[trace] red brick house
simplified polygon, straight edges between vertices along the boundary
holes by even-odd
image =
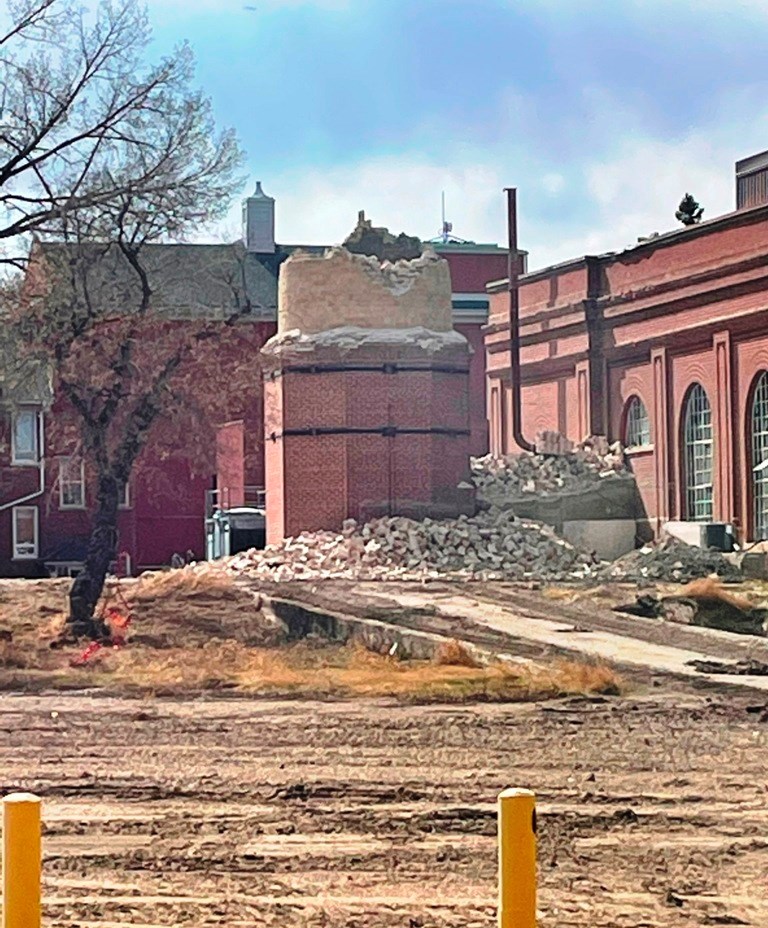
[[[89,507],[93,498],[92,478],[62,445],[58,423],[67,413],[60,396],[49,396],[46,383],[21,396],[4,389],[0,364],[0,576],[41,576],[48,572],[76,571],[83,558],[89,530]],[[170,452],[147,449],[136,466],[121,509],[119,550],[124,554],[125,567],[132,572],[168,564],[174,553],[204,557],[207,507],[243,505],[248,489],[264,486],[264,452],[260,377],[254,368],[253,390],[244,397],[238,387],[217,443],[211,430],[210,455],[189,454],[182,442]],[[222,330],[219,363],[240,367],[254,362],[260,348],[276,331],[277,283],[280,265],[295,249],[322,250],[317,246],[286,246],[274,242],[274,202],[259,187],[244,203],[244,241],[229,245],[152,245],[148,259],[158,300],[157,312],[180,327],[197,325],[201,319],[223,318],[235,308],[242,314],[237,333]],[[483,454],[487,449],[485,364],[481,327],[487,322],[489,300],[485,284],[506,272],[506,249],[448,239],[433,245],[450,262],[455,324],[475,349],[470,364],[472,453]],[[205,368],[200,369],[200,391],[206,390]],[[212,431],[220,422],[206,423]]]
[[[641,491],[651,530],[657,531],[666,520],[717,521],[736,524],[745,540],[768,538],[768,153],[737,164],[738,210],[719,218],[642,240],[622,252],[584,257],[523,275],[519,280],[522,435],[531,443],[542,430],[555,429],[577,441],[593,433],[624,441]],[[507,281],[490,285],[491,315],[485,334],[491,451],[497,453],[514,451]]]

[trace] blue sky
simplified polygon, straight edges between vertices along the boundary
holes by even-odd
[[[480,241],[505,240],[503,186],[519,187],[521,245],[530,249],[532,266],[632,244],[638,236],[675,227],[674,210],[687,189],[706,207],[705,219],[733,209],[733,161],[768,147],[768,0],[530,0],[148,0],[158,52],[186,38],[197,54],[199,83],[212,98],[219,123],[236,128],[248,157],[248,173],[277,199],[278,239],[287,242],[333,242],[342,240],[363,208],[375,222],[427,238],[440,228],[440,191],[446,190],[449,217],[458,235]],[[220,235],[237,235],[237,207]]]

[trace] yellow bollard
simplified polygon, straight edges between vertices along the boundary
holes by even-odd
[[[521,789],[508,789],[499,794],[498,805],[499,858],[499,905],[498,922],[499,928],[536,928],[536,841],[535,796],[532,791]]]
[[[19,793],[7,796],[3,802],[3,928],[40,928],[41,922],[41,800],[32,794]]]

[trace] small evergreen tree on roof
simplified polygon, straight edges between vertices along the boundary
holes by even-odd
[[[694,225],[700,222],[703,214],[704,210],[690,193],[686,193],[679,205],[678,209],[675,214],[676,218],[686,226]]]

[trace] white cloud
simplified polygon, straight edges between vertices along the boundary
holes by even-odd
[[[759,88],[744,88],[742,92],[712,103],[710,123],[689,129],[673,138],[650,134],[639,117],[602,92],[594,94],[594,117],[587,126],[596,152],[580,162],[565,162],[559,170],[549,151],[545,162],[536,151],[521,147],[518,131],[491,147],[446,146],[444,155],[427,155],[419,151],[363,159],[329,168],[300,167],[262,178],[265,190],[277,199],[277,240],[294,243],[337,243],[352,230],[361,209],[376,223],[428,239],[440,230],[440,192],[446,192],[447,216],[459,236],[481,242],[506,241],[505,185],[516,184],[519,190],[520,245],[529,250],[532,269],[587,254],[622,249],[637,242],[638,237],[679,228],[674,213],[683,194],[690,191],[704,207],[707,220],[734,209],[734,161],[768,147],[768,104],[763,104]],[[240,207],[236,205],[225,228],[230,237],[238,233]]]
[[[541,186],[545,193],[553,197],[558,195],[565,189],[566,183],[565,179],[561,173],[552,172],[544,175],[541,179]]]

